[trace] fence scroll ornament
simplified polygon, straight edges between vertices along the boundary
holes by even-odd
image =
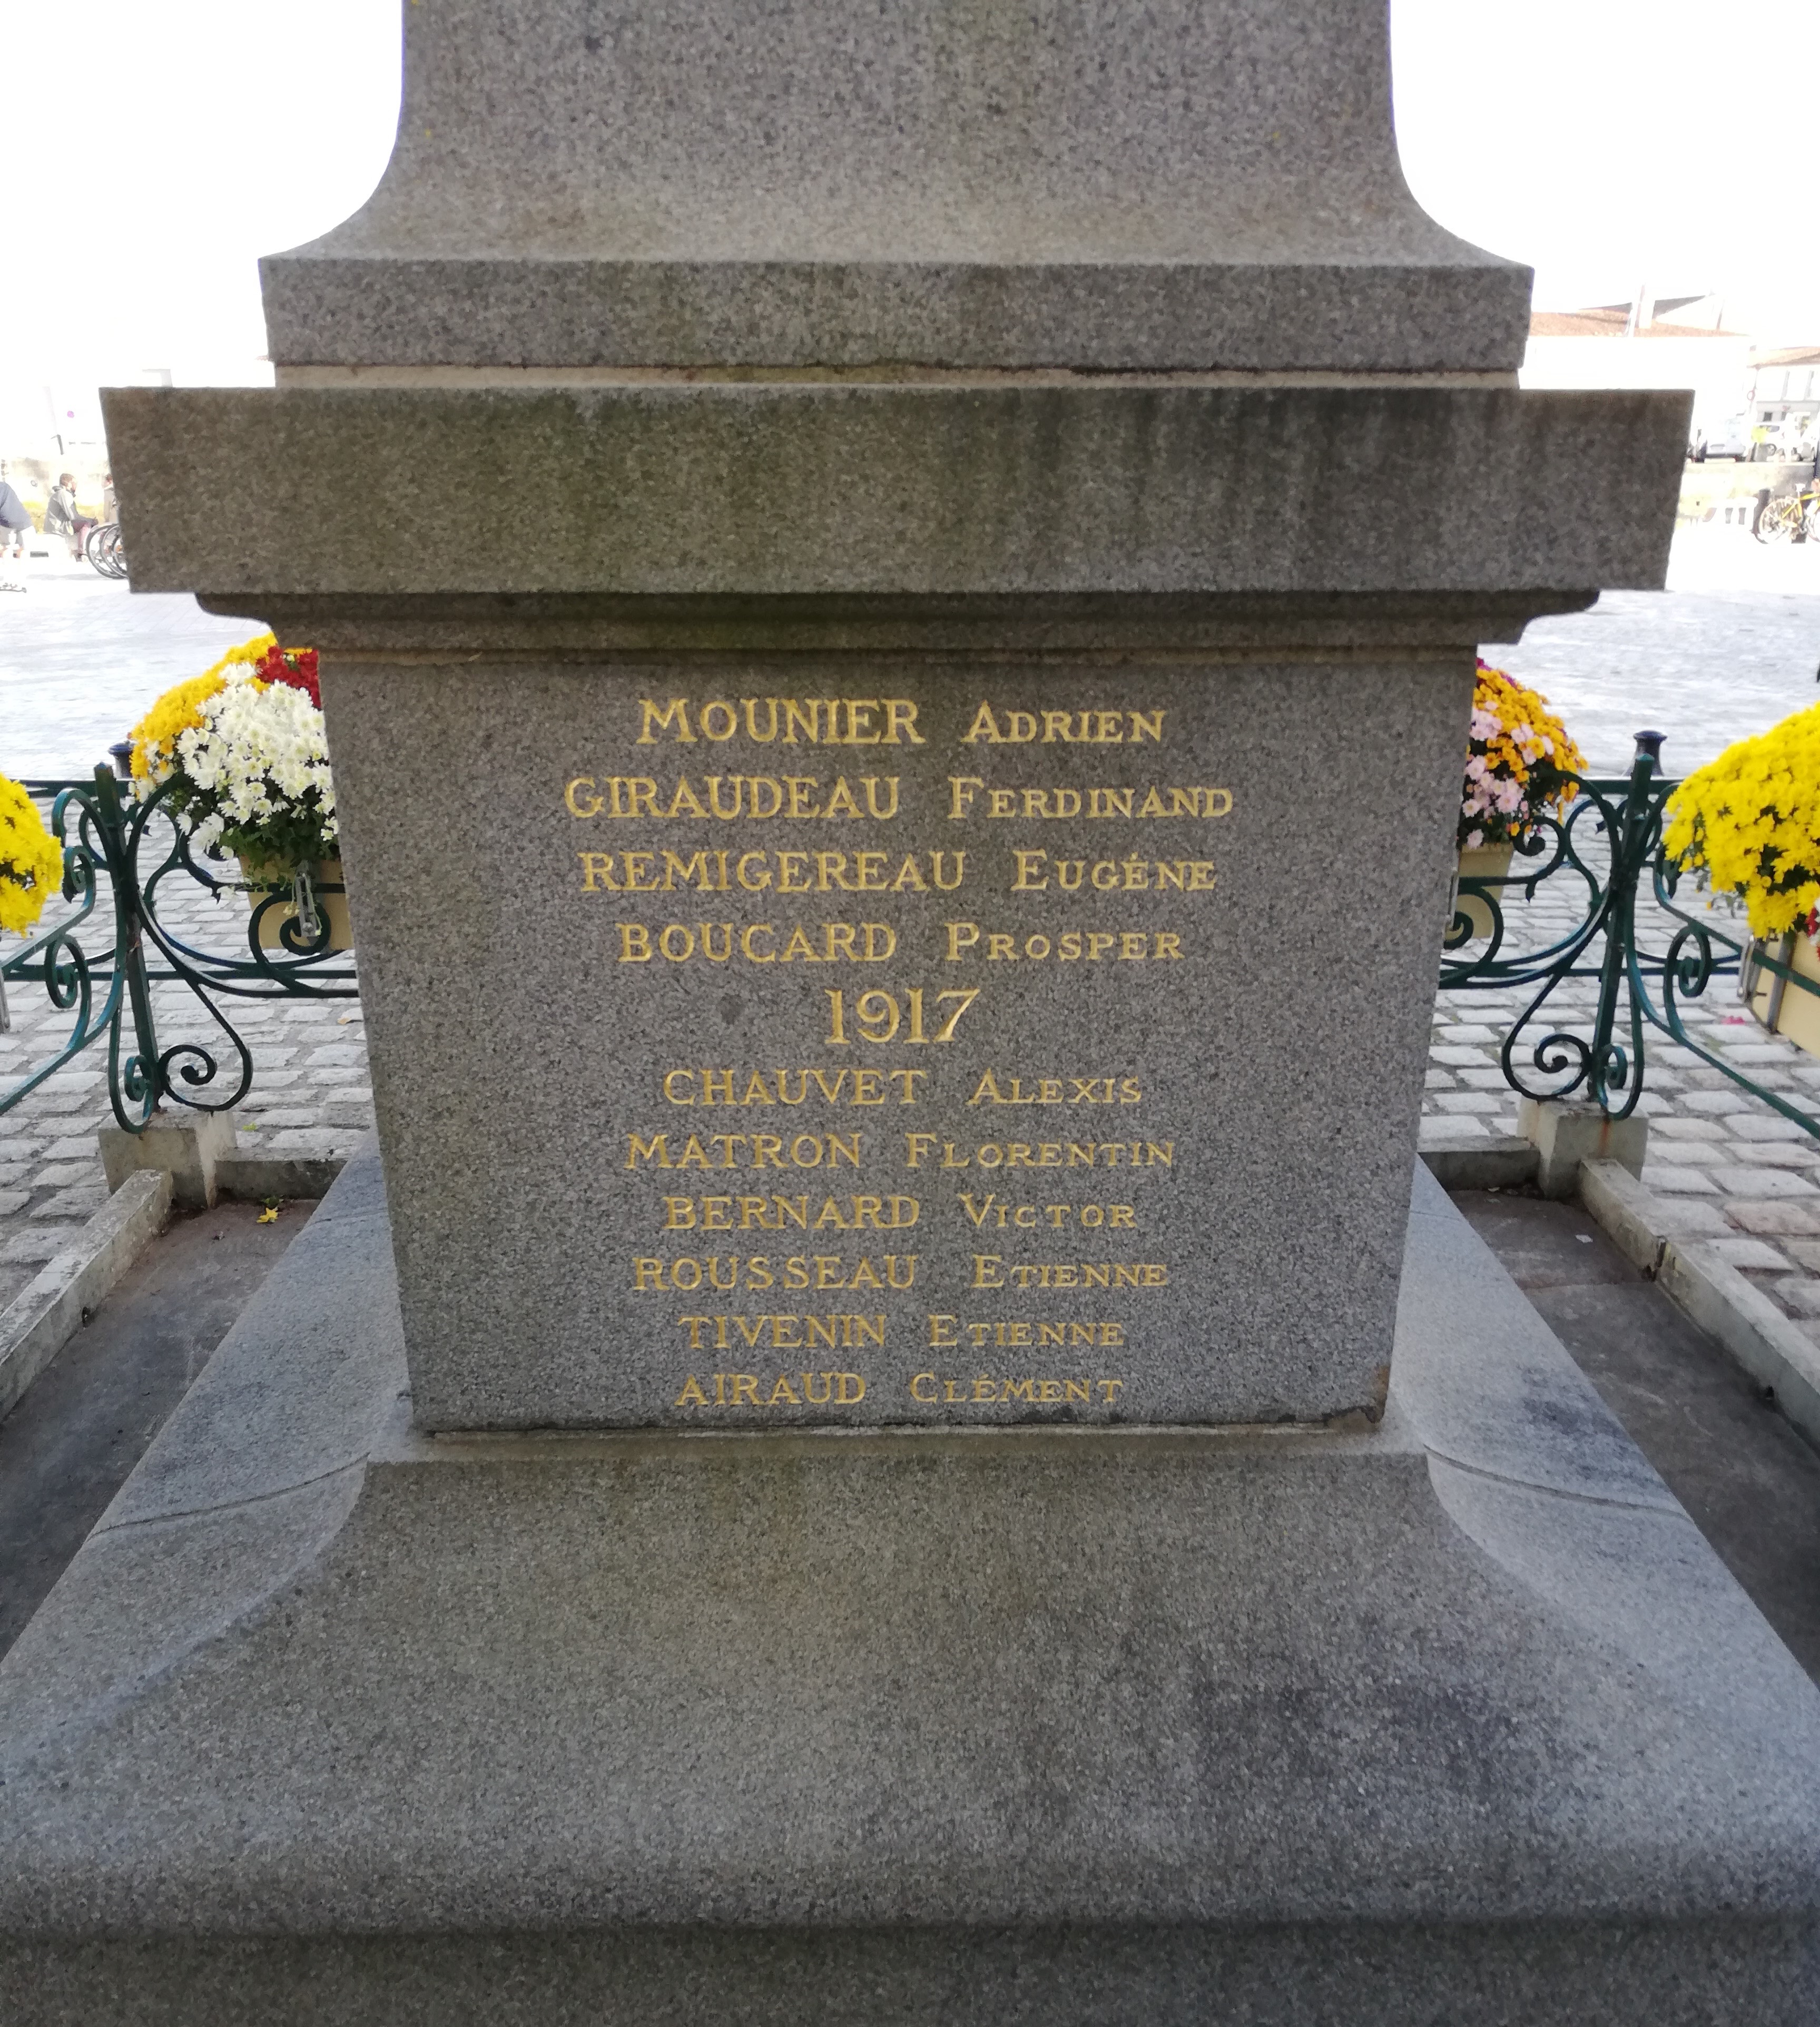
[[[1640,732],[1630,774],[1612,779],[1568,775],[1579,792],[1560,815],[1545,815],[1516,844],[1511,872],[1500,877],[1461,877],[1442,950],[1442,990],[1537,988],[1505,1034],[1500,1057],[1507,1083],[1531,1098],[1583,1098],[1615,1118],[1630,1115],[1643,1090],[1647,1031],[1653,1028],[1818,1138],[1820,1120],[1718,1055],[1686,1026],[1682,1011],[1719,978],[1738,979],[1744,965],[1784,980],[1784,990],[1820,991],[1776,958],[1688,910],[1677,897],[1684,876],[1663,851],[1664,808],[1678,784],[1659,773],[1663,733]],[[1505,897],[1514,891],[1529,901],[1546,881],[1568,882],[1585,896],[1573,925],[1544,946],[1507,955]],[[1568,980],[1597,980],[1599,991],[1590,1036],[1554,1021],[1549,1002]],[[1638,888],[1642,888],[1663,921],[1638,923]],[[1461,895],[1478,903],[1471,914],[1459,905]]]
[[[61,1046],[0,1094],[2,1114],[106,1036],[112,1110],[123,1128],[141,1132],[164,1102],[212,1113],[231,1109],[250,1090],[253,1065],[249,1049],[223,1007],[237,999],[354,998],[359,991],[354,965],[333,950],[323,896],[340,888],[317,885],[307,871],[280,884],[243,879],[232,858],[206,851],[198,858],[188,825],[167,807],[170,781],[134,800],[105,765],[89,781],[28,781],[35,797],[51,799],[50,830],[63,847],[64,913],[0,962],[0,1027],[6,1025],[5,988],[41,986],[53,1007],[72,1017]],[[244,949],[205,950],[162,915],[188,882],[222,899],[234,892],[249,896]],[[216,1034],[207,1043],[186,1038],[161,1047],[153,987],[175,983],[186,988],[207,1015]],[[105,892],[111,901],[111,921],[100,906]]]

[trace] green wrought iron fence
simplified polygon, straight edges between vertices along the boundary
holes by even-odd
[[[1571,777],[1580,791],[1560,818],[1547,818],[1517,844],[1508,875],[1460,877],[1442,953],[1442,990],[1536,988],[1505,1032],[1500,1056],[1506,1082],[1525,1097],[1590,1101],[1614,1118],[1633,1113],[1645,1084],[1647,1037],[1656,1030],[1818,1138],[1820,1118],[1718,1054],[1688,1026],[1682,1011],[1719,980],[1738,980],[1742,969],[1781,981],[1776,1001],[1791,990],[1820,997],[1820,986],[1797,974],[1789,958],[1752,941],[1738,918],[1739,934],[1729,933],[1706,911],[1697,916],[1683,905],[1683,874],[1663,850],[1663,809],[1678,784],[1660,773],[1660,733],[1640,732],[1630,775],[1615,778]],[[1561,883],[1577,897],[1573,921],[1538,947],[1516,949],[1509,902],[1533,900],[1549,882]],[[1549,1004],[1570,980],[1597,980],[1597,1002],[1587,1033],[1560,1023]]]
[[[359,989],[353,962],[334,947],[326,900],[342,890],[304,873],[282,882],[247,878],[228,858],[197,854],[189,829],[168,807],[168,784],[142,801],[123,793],[121,782],[103,765],[90,780],[26,781],[27,792],[50,805],[50,827],[64,849],[63,911],[0,963],[0,1029],[9,1026],[7,991],[38,987],[72,1024],[61,1044],[0,1092],[1,1115],[105,1036],[110,1101],[120,1124],[138,1133],[164,1102],[204,1111],[227,1111],[245,1098],[252,1080],[252,1056],[225,1010],[236,999],[356,997]],[[173,920],[176,894],[199,889],[219,900],[245,894],[249,912],[230,918],[245,948],[207,949]],[[157,986],[180,985],[206,1012],[220,1038],[212,1047],[187,1039],[161,1047]]]

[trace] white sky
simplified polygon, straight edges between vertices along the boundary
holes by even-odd
[[[83,400],[96,383],[170,367],[179,384],[264,378],[256,257],[317,235],[357,208],[383,168],[396,116],[399,0],[20,0],[0,8],[8,189],[0,204],[0,441],[33,403],[42,429],[44,382]],[[1663,294],[1719,290],[1772,342],[1820,338],[1820,285],[1814,282],[1812,142],[1799,112],[1767,127],[1754,115],[1792,86],[1795,108],[1820,39],[1820,0],[1762,0],[1747,9],[1711,0],[1394,0],[1398,128],[1411,186],[1435,216],[1461,235],[1537,266],[1538,305],[1559,307],[1626,298],[1645,276]],[[1784,150],[1784,167],[1765,172],[1765,148]]]
[[[1393,0],[1393,48],[1399,142],[1407,180],[1430,214],[1462,237],[1536,268],[1536,306],[1560,308],[1628,299],[1645,279],[1665,295],[1719,290],[1745,324],[1771,342],[1820,340],[1820,281],[1815,280],[1814,206],[1796,164],[1812,153],[1807,120],[1799,111],[1774,135],[1752,114],[1788,87],[1797,104],[1820,47],[1820,0],[1762,0],[1744,7],[1717,0]]]

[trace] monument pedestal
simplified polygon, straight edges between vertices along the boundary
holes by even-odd
[[[531,0],[517,9],[406,8],[405,105],[394,161],[359,219],[265,269],[276,390],[116,392],[106,412],[138,588],[188,591],[319,648],[385,1163],[348,1170],[0,1670],[0,1993],[8,2021],[943,2022],[1807,2022],[1820,1985],[1820,1700],[1539,1323],[1426,1179],[1406,1216],[1477,644],[1663,572],[1686,401],[1518,391],[1526,275],[1422,216],[1394,159],[1385,9],[1374,0],[1162,0],[1073,12]]]
[[[319,650],[417,1421],[430,1430],[809,1426],[831,1393],[846,1424],[1320,1423],[1381,1407],[1478,642],[1662,569],[1682,424],[1675,396],[1531,394],[1472,384],[1231,386],[1205,378],[1158,386],[813,382],[123,391],[108,397],[113,467],[147,518],[135,580],[256,616]],[[461,537],[478,471],[516,497],[569,496],[563,525],[477,548]],[[351,541],[337,505],[407,470],[414,500],[378,541]],[[1321,1231],[1325,1271],[1300,1272],[1288,1235]],[[1586,534],[1563,543],[1560,497],[1584,511]]]
[[[410,2021],[1807,2021],[1820,1946],[1820,1698],[1518,1292],[1425,1176],[1411,1218],[1388,1412],[1376,1431],[1058,1430],[427,1437],[413,1432],[377,1161],[350,1165],[1,1668],[0,1998],[9,2022]]]

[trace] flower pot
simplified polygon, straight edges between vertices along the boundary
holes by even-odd
[[[1457,872],[1458,879],[1496,880],[1508,875],[1513,855],[1513,844],[1508,842],[1460,851]],[[1461,892],[1457,884],[1450,925],[1453,917],[1464,915],[1472,925],[1468,941],[1490,936],[1494,926],[1493,915],[1485,898],[1474,894]]]
[[[281,926],[298,914],[292,894],[293,875],[289,868],[242,858],[239,862],[243,877],[254,890],[248,895],[249,907],[258,908],[272,888],[283,890],[286,897],[280,905],[270,908],[258,924],[260,947],[287,957],[298,955],[281,941]],[[325,952],[345,951],[353,946],[344,891],[323,892],[324,888],[341,888],[343,880],[341,861],[337,858],[315,862],[310,870],[319,910],[328,922],[330,934]]]
[[[1744,979],[1744,995],[1752,1015],[1771,1032],[1790,1040],[1810,1054],[1820,1058],[1820,996],[1805,991],[1756,962],[1765,953],[1788,966],[1796,977],[1820,986],[1820,955],[1809,936],[1797,934],[1771,944],[1754,940],[1747,954]]]

